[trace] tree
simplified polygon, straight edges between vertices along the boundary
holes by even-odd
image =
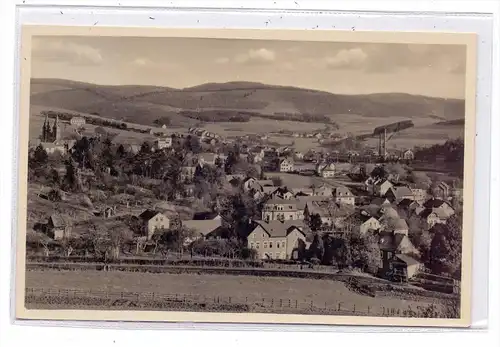
[[[315,234],[312,242],[309,248],[309,254],[308,258],[310,259],[315,258],[319,259],[323,259],[324,251],[325,251],[323,241],[321,237],[317,234]]]
[[[400,164],[398,163],[394,163],[396,164],[391,164],[386,166],[386,169],[387,173],[398,179],[404,179],[407,173],[406,169]]]
[[[63,186],[64,186],[66,190],[73,191],[77,190],[78,186],[77,178],[76,175],[76,171],[74,167],[73,163],[71,159],[68,159],[66,163],[66,172],[63,181]]]
[[[41,144],[36,147],[36,148],[33,154],[33,159],[31,163],[34,167],[35,168],[45,165],[48,161],[48,155],[42,145]]]
[[[426,186],[428,189],[432,183],[432,181],[430,177],[424,172],[412,171],[410,175],[410,180],[412,183],[419,184]]]
[[[384,179],[388,177],[388,173],[386,169],[383,165],[379,165],[374,168],[371,173],[370,172],[371,177],[378,179]]]
[[[320,230],[323,224],[320,215],[316,214],[312,214],[309,220],[309,226],[312,231],[316,231]]]

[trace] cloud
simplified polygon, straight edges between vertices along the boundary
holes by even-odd
[[[216,59],[215,58],[215,63],[218,64],[227,64],[230,60],[229,58],[225,57],[220,57]]]
[[[63,61],[77,65],[100,65],[103,60],[100,50],[97,49],[89,45],[60,40],[42,39],[34,39],[32,46],[32,54],[33,58],[48,61]]]
[[[235,57],[235,62],[242,64],[247,64],[258,63],[258,64],[275,62],[276,56],[274,51],[264,48],[258,49],[252,49],[245,53],[246,54],[241,54]]]
[[[325,62],[327,67],[335,69],[347,68],[348,69],[354,69],[363,67],[367,60],[369,56],[360,48],[353,48],[347,49],[340,50],[337,54],[332,57],[325,58]]]

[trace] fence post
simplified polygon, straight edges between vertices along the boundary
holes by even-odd
[[[356,306],[354,303],[353,310],[354,314],[356,311]]]
[[[311,310],[313,307],[313,300],[311,300],[311,305],[310,303]]]
[[[338,306],[338,311],[342,310],[341,309],[341,303],[339,303]]]
[[[274,298],[271,298],[271,307],[274,307]]]
[[[295,300],[295,307],[297,310],[298,306],[298,300]]]
[[[282,306],[282,299],[280,297],[280,309]]]
[[[229,295],[228,300],[229,298],[229,304],[231,304],[231,297]]]

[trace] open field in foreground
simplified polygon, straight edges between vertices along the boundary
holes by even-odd
[[[355,310],[359,313],[368,312],[378,315],[388,310],[405,310],[411,307],[414,311],[419,306],[427,306],[430,302],[420,302],[389,297],[371,297],[350,291],[342,282],[327,280],[312,280],[293,278],[238,276],[225,275],[161,274],[117,272],[104,273],[97,271],[76,272],[58,271],[27,271],[26,276],[26,286],[34,290],[46,288],[57,290],[99,291],[112,293],[131,292],[138,293],[142,295],[173,296],[193,298],[198,298],[196,302],[208,302],[213,303],[216,299],[218,304],[223,302],[232,305],[241,304],[258,307],[258,311],[269,309],[273,312],[289,312],[292,308],[296,310],[304,310],[314,308],[325,310],[336,310],[340,305],[343,309],[351,311]]]

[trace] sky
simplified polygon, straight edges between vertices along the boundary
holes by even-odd
[[[340,94],[362,94],[396,92],[450,98],[465,98],[465,71],[466,47],[458,45],[440,45],[329,42],[279,41],[189,38],[102,37],[96,36],[88,37],[54,36],[50,37],[34,37],[32,44],[32,78],[60,78],[107,85],[150,85],[183,88],[205,83],[237,81],[248,81],[315,89]]]

